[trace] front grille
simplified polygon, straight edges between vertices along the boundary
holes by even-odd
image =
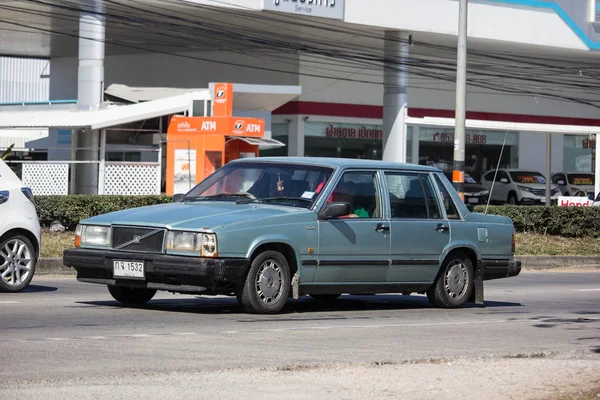
[[[116,226],[112,228],[112,246],[114,250],[133,252],[158,253],[163,253],[165,230],[157,228],[126,227]]]
[[[544,196],[546,192],[545,189],[532,189],[531,191],[534,195],[539,196]]]

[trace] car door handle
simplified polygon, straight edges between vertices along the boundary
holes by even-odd
[[[449,231],[449,226],[444,224],[437,224],[435,230],[439,232],[444,232]]]
[[[375,228],[375,231],[382,232],[389,232],[390,228],[389,226],[382,223],[378,223]]]

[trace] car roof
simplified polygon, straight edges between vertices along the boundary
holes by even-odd
[[[398,169],[415,170],[429,172],[443,172],[438,168],[414,164],[363,159],[336,158],[320,157],[295,157],[289,156],[287,157],[268,157],[246,158],[234,160],[229,163],[250,162],[255,162],[290,163],[317,166],[321,166],[334,167],[343,169],[350,168],[367,168],[390,169]]]

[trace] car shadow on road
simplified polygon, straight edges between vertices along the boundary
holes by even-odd
[[[49,292],[53,292],[58,290],[58,288],[53,286],[39,285],[35,285],[31,284],[21,291],[21,293],[34,293]]]
[[[332,312],[383,311],[438,310],[429,303],[426,296],[383,295],[373,296],[356,296],[346,295],[334,301],[318,301],[306,296],[296,300],[289,299],[286,305],[279,314],[294,314]],[[250,315],[244,312],[234,297],[226,298],[196,297],[198,298],[168,299],[155,299],[142,306],[125,306],[115,301],[95,301],[77,302],[77,304],[88,306],[99,306],[115,308],[135,308],[147,310],[202,314],[230,314],[235,313]],[[469,310],[495,309],[500,310],[506,307],[523,307],[521,303],[486,301],[484,305],[480,305],[469,303],[462,308],[443,311],[462,312],[469,312]]]

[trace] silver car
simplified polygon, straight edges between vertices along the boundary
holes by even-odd
[[[565,196],[582,196],[586,197],[591,194],[595,197],[594,189],[595,190],[595,173],[579,172],[560,172],[552,175],[551,179],[552,183],[557,185],[561,192]]]

